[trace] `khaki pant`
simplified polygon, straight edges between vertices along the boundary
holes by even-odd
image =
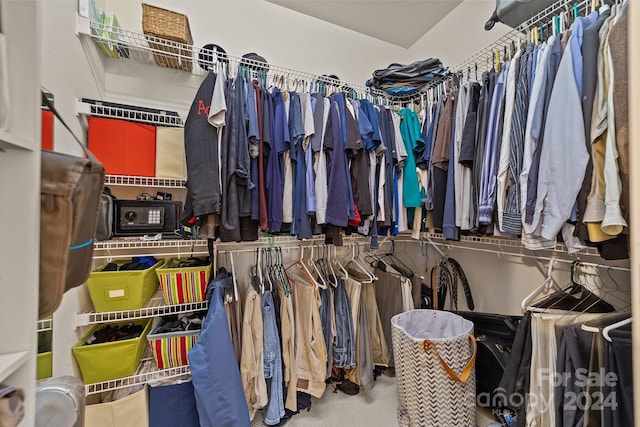
[[[257,410],[267,405],[268,401],[268,397],[266,383],[264,376],[263,345],[263,326],[261,297],[253,288],[249,288],[245,299],[242,334],[242,352],[240,368],[241,378],[243,385],[244,392],[249,411],[250,419],[253,419]]]
[[[326,386],[325,379],[327,356],[319,310],[320,304],[320,297],[318,291],[311,285],[290,276],[290,281],[293,287],[293,304],[295,316],[295,335],[296,341],[295,349],[297,384],[297,390],[307,393],[319,399],[323,394]]]
[[[292,304],[290,296],[286,296],[284,291],[279,292],[281,302],[280,305],[281,327],[282,345],[282,358],[284,366],[284,381],[287,388],[287,392],[285,404],[285,408],[295,412],[297,409],[297,378],[296,369],[294,316]]]
[[[381,321],[376,298],[374,283],[366,283],[362,285],[362,297],[368,321],[367,326],[370,344],[374,365],[389,366],[390,356]]]

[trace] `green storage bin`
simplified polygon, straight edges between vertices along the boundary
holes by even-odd
[[[38,343],[37,368],[36,377],[38,380],[48,378],[52,376],[52,330],[38,331]]]
[[[101,266],[92,271],[87,282],[87,287],[96,312],[131,310],[143,307],[156,291],[159,283],[156,273],[156,269],[163,264],[164,260],[159,260],[155,265],[145,270],[101,271],[107,264]],[[130,262],[130,260],[115,261],[119,265]]]
[[[37,356],[37,370],[36,379],[38,380],[52,377],[52,351],[43,353],[39,353]]]
[[[101,382],[133,375],[147,346],[147,335],[151,329],[152,319],[141,319],[137,320],[111,323],[115,325],[123,325],[129,323],[144,325],[144,330],[139,337],[132,339],[99,344],[85,345],[86,340],[103,325],[95,326],[72,347],[72,351],[77,361],[81,371],[83,380],[86,384]]]

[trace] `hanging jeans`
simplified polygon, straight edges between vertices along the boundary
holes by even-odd
[[[325,342],[325,346],[327,353],[326,379],[331,376],[331,369],[333,361],[333,347],[334,337],[332,329],[332,320],[333,290],[329,287],[326,289],[319,289],[321,300],[320,315],[322,324],[323,334]]]
[[[337,282],[336,288],[334,292],[334,299],[336,323],[336,339],[334,343],[333,354],[334,365],[338,368],[351,368],[355,367],[355,336],[351,305],[347,293],[345,284],[343,278],[336,278]]]
[[[198,341],[188,354],[201,427],[235,427],[250,426],[249,414],[239,370],[234,351],[223,301],[224,291],[232,287],[232,278],[226,275],[226,271],[222,270],[214,280],[208,284],[207,297],[209,301],[209,308],[202,327]]]
[[[265,291],[263,296],[262,307],[264,333],[263,337],[264,373],[265,378],[269,380],[267,385],[269,398],[269,402],[265,411],[265,423],[268,425],[276,425],[285,414],[282,381],[283,383],[282,361],[279,336],[275,316],[275,307],[271,291]]]

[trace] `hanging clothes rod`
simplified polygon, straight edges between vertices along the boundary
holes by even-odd
[[[489,45],[470,56],[456,65],[452,70],[459,71],[463,71],[477,64],[480,71],[484,61],[492,55],[492,53],[508,45],[513,41],[520,41],[530,29],[545,25],[556,15],[570,7],[573,8],[574,4],[577,5],[579,12],[583,15],[594,0],[583,0],[576,3],[572,3],[566,0],[561,0],[556,2],[507,33]]]
[[[538,260],[552,261],[570,264],[576,260],[564,259],[554,256],[548,257],[531,254],[527,254],[491,249],[455,245],[454,249],[462,249],[489,253],[499,255],[503,255],[520,257]],[[624,267],[613,266],[602,264],[587,262],[579,260],[581,265],[596,268],[604,268],[613,270],[630,272],[630,268]],[[452,245],[448,243],[431,241],[426,243],[443,247],[449,249]],[[396,240],[396,242],[417,242],[414,240]]]
[[[367,95],[386,97],[384,92],[367,86],[335,79],[330,77],[269,63],[259,61],[199,47],[162,38],[126,30],[122,28],[116,29],[99,22],[83,19],[78,24],[78,34],[84,34],[97,41],[112,43],[116,39],[118,47],[130,49],[129,56],[119,58],[148,64],[152,62],[147,54],[153,54],[156,59],[163,58],[173,61],[188,62],[194,62],[190,72],[196,75],[205,75],[208,71],[201,68],[198,64],[200,57],[211,58],[210,64],[214,69],[217,64],[239,66],[250,66],[254,71],[265,70],[268,76],[281,75],[294,79],[304,79],[306,84],[318,82],[334,86],[341,89],[348,88]]]
[[[279,247],[283,251],[299,251],[300,247],[307,248],[320,248],[324,246],[329,247],[334,247],[338,248],[349,249],[350,245],[367,246],[368,248],[369,241],[358,241],[354,240],[352,241],[346,241],[344,246],[340,246],[319,244],[303,244],[309,241],[299,241],[297,245],[292,245],[290,241],[288,246],[282,246],[279,244],[273,245]],[[251,248],[222,249],[216,249],[216,253],[221,254],[234,253],[232,254],[243,253],[254,253],[258,249],[268,249],[268,247],[255,247]],[[381,241],[379,244],[380,246],[385,243],[393,243],[390,239],[389,241]]]

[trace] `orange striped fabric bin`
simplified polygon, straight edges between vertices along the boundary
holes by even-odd
[[[151,333],[147,335],[147,339],[152,350],[158,369],[164,369],[188,365],[188,361],[187,354],[195,344],[199,336],[200,330],[195,331],[173,332],[169,333],[155,334]]]
[[[173,258],[168,260],[165,264],[155,270],[158,277],[165,302],[169,305],[181,304],[195,302],[204,301],[206,296],[206,289],[211,270],[211,265],[199,267],[177,267],[181,259]]]

